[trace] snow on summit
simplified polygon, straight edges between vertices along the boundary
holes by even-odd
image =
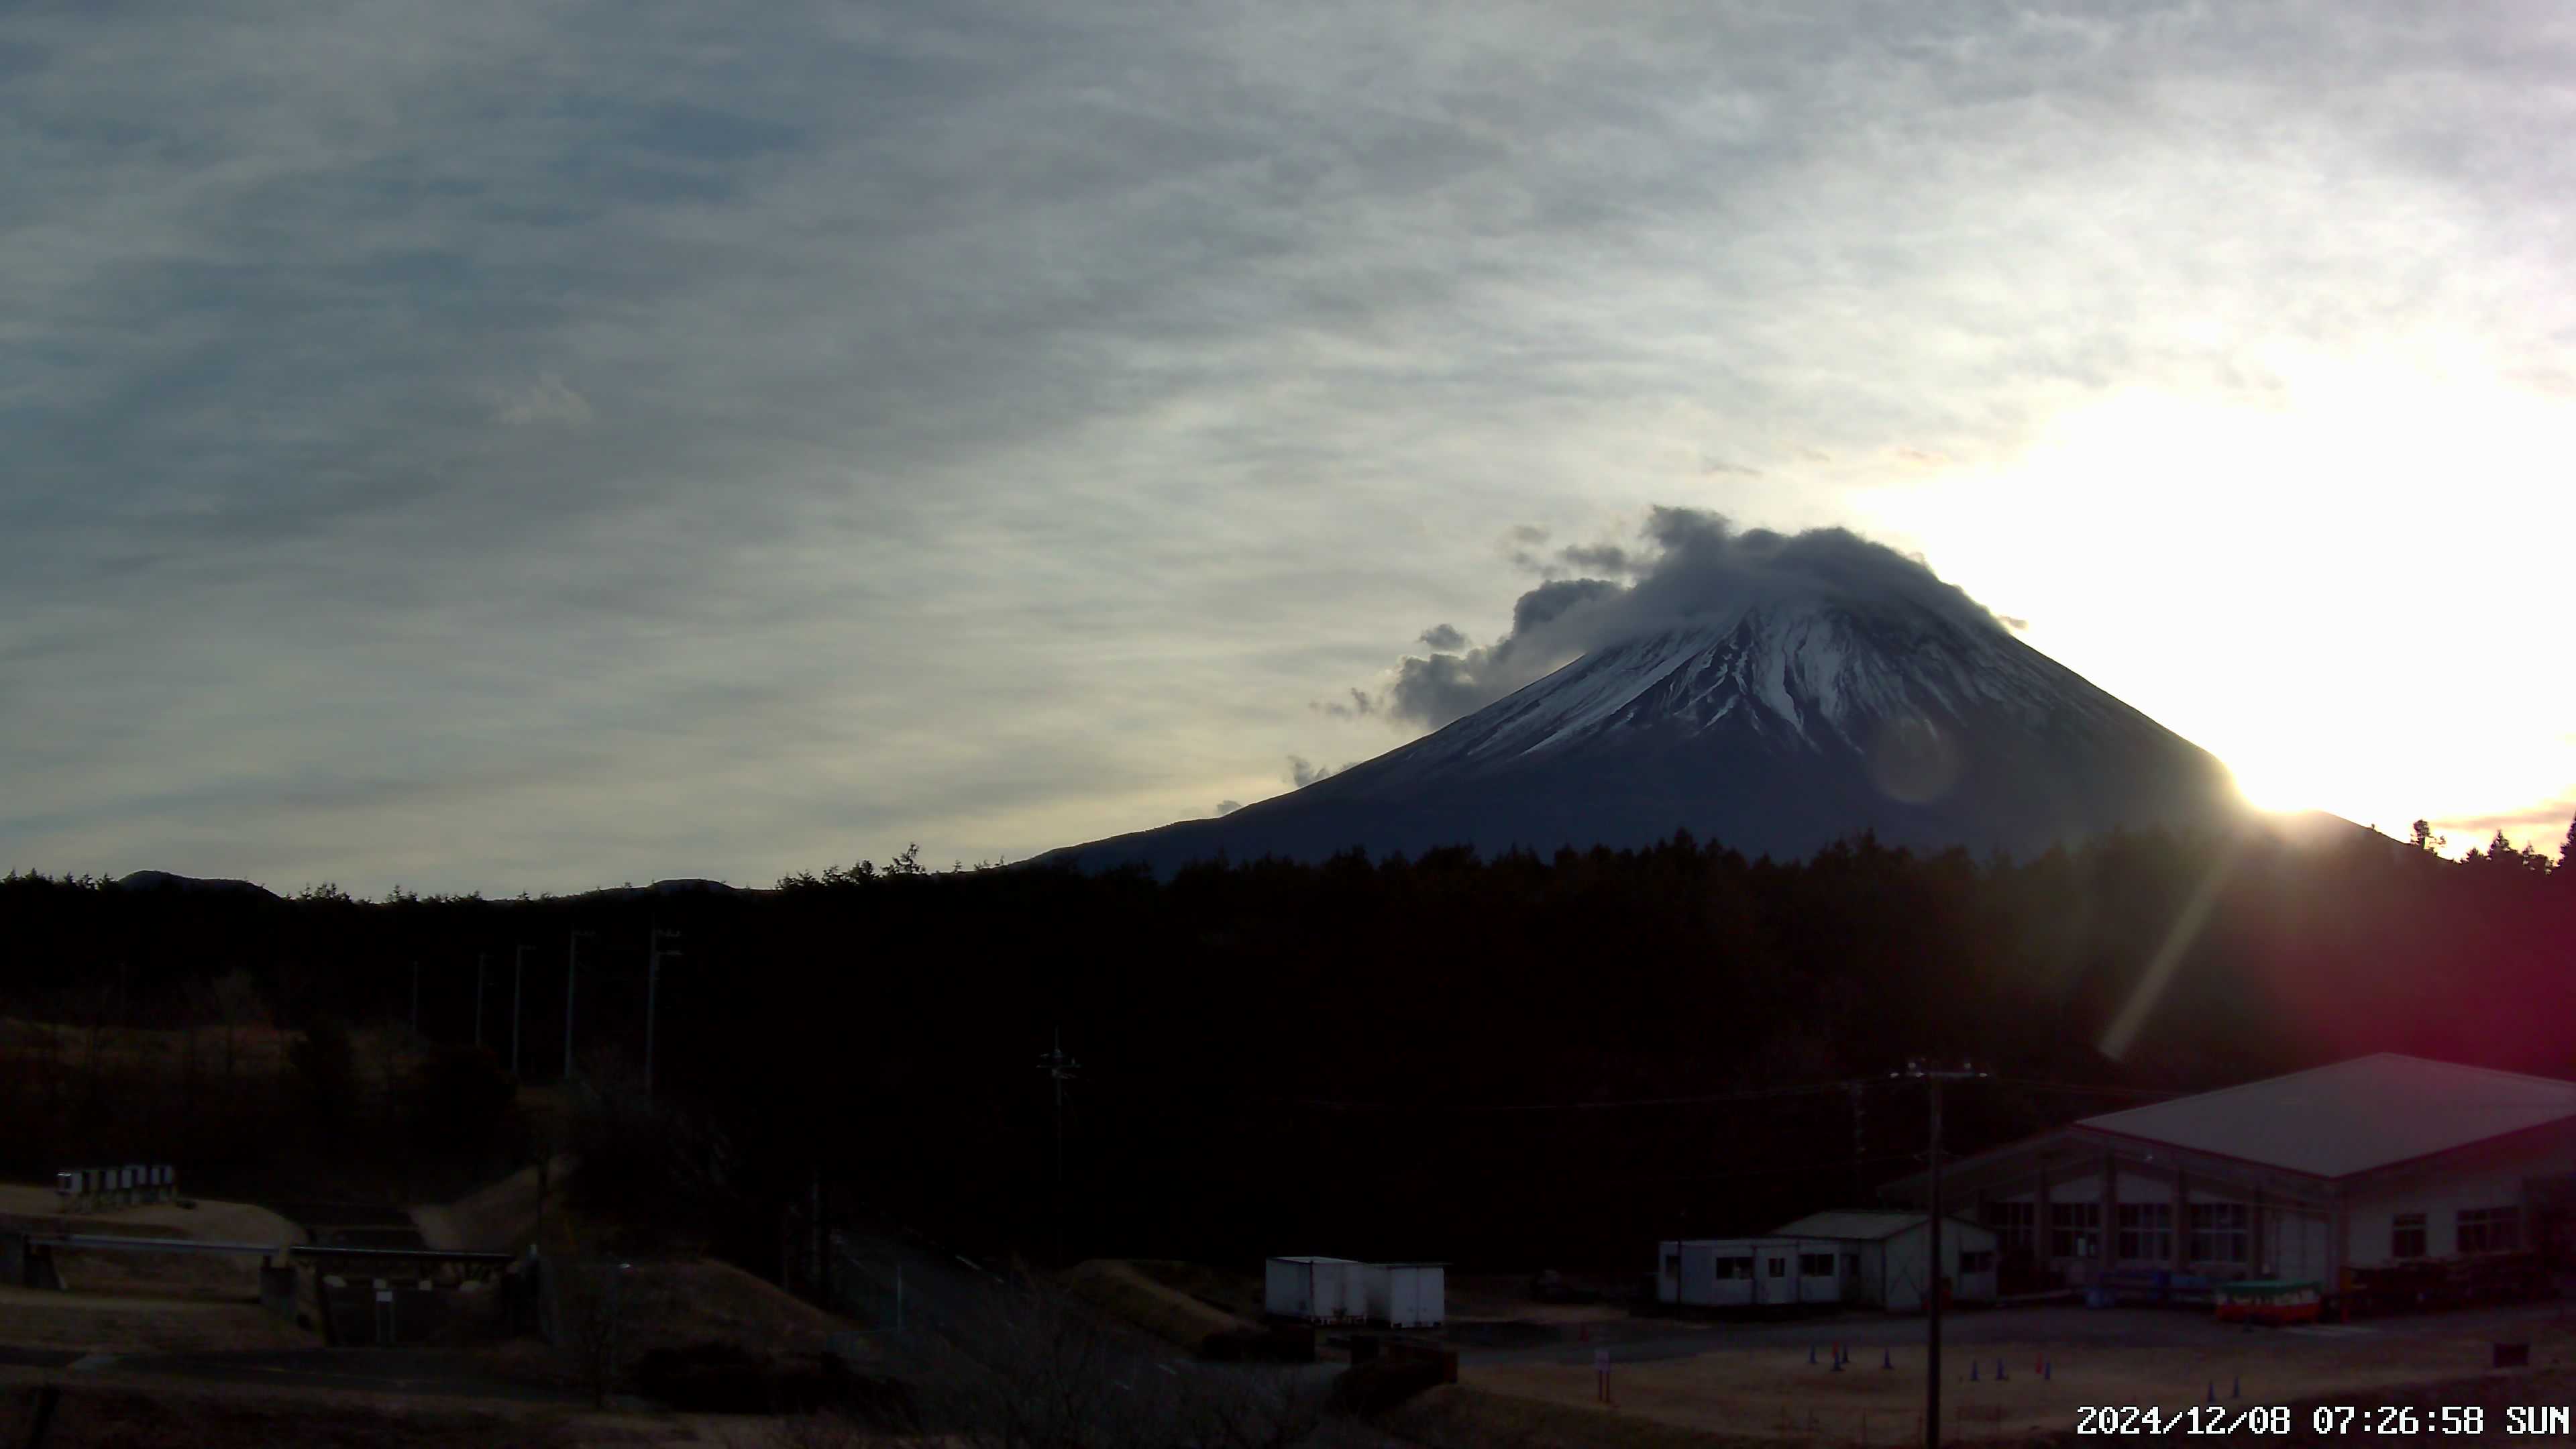
[[[2212,757],[2038,652],[1922,562],[1840,530],[1739,533],[1714,515],[1666,508],[1651,518],[1640,555],[1602,546],[1567,553],[1622,562],[1628,579],[1555,580],[1523,595],[1511,632],[1491,645],[1404,659],[1375,704],[1385,716],[1434,727],[1428,735],[1289,794],[1235,812],[1074,848],[1086,867],[1142,860],[1160,869],[1215,855],[1314,858],[1357,845],[1382,853],[1468,843],[1484,850],[1646,845],[1681,828],[1750,853],[1802,854],[1866,829],[1893,843],[2034,851],[2115,827],[2226,821],[2243,809],[2225,768]],[[1456,639],[1444,625],[1424,637]]]

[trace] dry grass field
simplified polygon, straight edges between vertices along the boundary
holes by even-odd
[[[53,1080],[75,1082],[94,1072],[100,1076],[253,1081],[279,1078],[289,1070],[289,1051],[299,1033],[256,1022],[161,1029],[84,1025],[0,1017],[0,1059],[18,1063]],[[350,1031],[360,1090],[382,1093],[418,1062],[418,1052],[408,1030],[360,1027]]]
[[[250,1302],[222,1302],[200,1297],[157,1297],[126,1293],[111,1295],[0,1286],[0,1341],[13,1346],[121,1353],[312,1348],[318,1339]]]
[[[794,1419],[576,1409],[497,1400],[417,1397],[360,1390],[181,1384],[167,1380],[127,1381],[113,1374],[68,1376],[0,1368],[0,1436],[0,1442],[15,1443],[31,1412],[36,1384],[51,1379],[60,1395],[45,1443],[48,1449],[134,1449],[138,1446],[185,1446],[195,1449],[467,1449],[680,1449],[857,1449],[838,1426]]]
[[[2491,1336],[2465,1336],[2434,1319],[2406,1325],[2386,1320],[2366,1337],[2248,1335],[2242,1345],[2141,1348],[2054,1348],[2049,1378],[2035,1371],[2043,1347],[2030,1343],[1976,1346],[1977,1382],[1968,1381],[1972,1357],[1960,1346],[1944,1354],[1944,1407],[1963,1442],[2019,1442],[2072,1432],[2082,1407],[2155,1404],[2174,1411],[2203,1403],[2213,1386],[2224,1406],[2278,1405],[2349,1395],[2358,1403],[2412,1385],[2478,1380],[2490,1371]],[[1884,1370],[1874,1349],[1839,1373],[1810,1363],[1804,1347],[1765,1346],[1717,1350],[1685,1358],[1613,1366],[1609,1407],[1598,1402],[1595,1372],[1588,1364],[1470,1364],[1461,1368],[1462,1387],[1593,1417],[1719,1434],[1729,1439],[1831,1444],[1920,1442],[1923,1356],[1919,1347],[1894,1351],[1895,1370]],[[2576,1359],[2576,1334],[2556,1324],[2535,1324],[2528,1333],[2534,1373],[2564,1373]],[[1996,1381],[1998,1359],[2008,1376]]]
[[[1173,1284],[1170,1278],[1191,1282],[1193,1272],[1211,1274],[1217,1270],[1195,1270],[1187,1264],[1129,1262],[1122,1260],[1087,1260],[1061,1272],[1056,1278],[1073,1294],[1103,1312],[1176,1347],[1195,1352],[1211,1334],[1253,1327],[1259,1319],[1230,1313]]]

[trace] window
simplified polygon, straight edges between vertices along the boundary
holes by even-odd
[[[2426,1215],[2422,1213],[2396,1214],[2392,1223],[2391,1255],[2398,1258],[2419,1258],[2427,1256]]]
[[[1834,1253],[1801,1253],[1799,1260],[1799,1272],[1801,1276],[1834,1277],[1836,1272]]]
[[[2169,1263],[2173,1256],[2172,1203],[2123,1203],[2118,1206],[2118,1259]]]
[[[2520,1248],[2519,1207],[2500,1207],[2483,1209],[2463,1209],[2457,1213],[2457,1250],[2462,1253],[2515,1251]]]
[[[1984,1205],[1984,1224],[1996,1232],[1999,1246],[2004,1252],[2028,1254],[2035,1248],[2035,1204],[2030,1202],[1989,1202]]]
[[[2091,1257],[2097,1254],[2101,1216],[2099,1203],[2057,1203],[2051,1205],[2052,1257]]]
[[[2242,1263],[2250,1261],[2249,1246],[2250,1211],[2247,1205],[2236,1203],[2204,1203],[2191,1205],[2189,1258],[2197,1262]]]
[[[1752,1258],[1743,1256],[1716,1258],[1715,1263],[1715,1277],[1719,1279],[1750,1279],[1752,1275]]]
[[[1768,1261],[1769,1276],[1776,1278],[1786,1276],[1787,1257],[1775,1257]]]
[[[1958,1271],[1963,1274],[1992,1272],[1995,1268],[1996,1254],[1993,1250],[1963,1250],[1958,1257]]]

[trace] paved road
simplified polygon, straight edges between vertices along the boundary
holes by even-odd
[[[548,1403],[587,1404],[586,1396],[497,1378],[463,1355],[433,1351],[317,1349],[239,1352],[151,1353],[116,1355],[55,1354],[36,1366],[65,1368],[72,1371],[176,1377],[222,1383],[347,1389]],[[32,1363],[36,1350],[0,1350],[0,1363]]]
[[[2345,1345],[2380,1337],[2495,1337],[2508,1340],[2567,1312],[2561,1303],[2544,1303],[2460,1312],[2374,1319],[2330,1331],[2250,1329],[2216,1323],[2206,1310],[2135,1307],[2096,1309],[2057,1306],[1960,1312],[1943,1317],[1943,1344],[1965,1348],[2002,1343],[2087,1347],[2228,1346],[2258,1335],[2288,1345]],[[1855,1314],[1771,1322],[1717,1322],[1685,1326],[1652,1318],[1596,1326],[1596,1341],[1488,1349],[1459,1345],[1462,1364],[1538,1363],[1589,1365],[1596,1350],[1607,1349],[1613,1362],[1641,1362],[1687,1357],[1724,1349],[1848,1344],[1856,1356],[1886,1348],[1920,1348],[1926,1328],[1922,1318]]]

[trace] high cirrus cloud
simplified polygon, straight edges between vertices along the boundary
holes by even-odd
[[[1739,530],[1720,515],[1693,508],[1655,508],[1641,531],[1643,546],[1634,550],[1611,544],[1574,545],[1556,551],[1553,564],[1627,575],[1627,580],[1596,577],[1553,578],[1527,591],[1515,603],[1510,631],[1490,646],[1439,648],[1441,642],[1465,645],[1464,637],[1445,624],[1423,634],[1433,652],[1400,660],[1392,683],[1371,700],[1375,711],[1412,726],[1437,728],[1510,694],[1583,654],[1684,620],[1727,614],[1761,602],[1813,599],[1902,600],[1979,627],[2001,629],[2005,623],[1934,573],[1924,561],[1837,527],[1785,534],[1763,529]]]

